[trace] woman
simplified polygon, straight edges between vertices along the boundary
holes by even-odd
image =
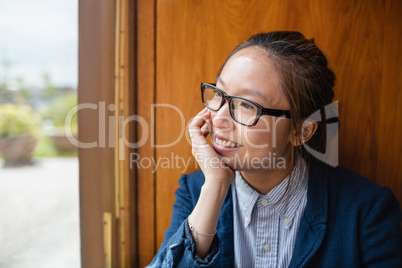
[[[206,107],[195,117],[189,128],[195,158],[202,170],[181,177],[170,228],[166,231],[164,241],[150,266],[155,267],[358,267],[397,267],[401,266],[400,253],[400,212],[399,203],[388,188],[382,188],[356,174],[339,167],[334,168],[310,156],[306,147],[323,152],[326,142],[325,127],[316,122],[306,120],[313,113],[330,106],[334,96],[333,88],[335,79],[333,72],[328,68],[326,58],[313,42],[297,32],[273,32],[254,35],[235,49],[224,62],[218,74],[216,84],[202,84],[202,99]],[[207,135],[211,135],[212,147],[206,140]]]

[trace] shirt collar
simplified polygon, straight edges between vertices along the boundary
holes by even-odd
[[[235,185],[237,194],[238,202],[244,218],[245,228],[249,225],[254,207],[263,208],[262,200],[267,200],[266,206],[269,206],[279,214],[281,223],[287,228],[291,226],[294,217],[303,197],[307,192],[307,183],[308,179],[306,167],[306,163],[304,159],[300,159],[294,168],[293,173],[294,178],[285,196],[281,199],[286,190],[290,177],[288,176],[280,183],[264,196],[260,194],[250,186],[246,182],[238,171],[236,172]],[[274,206],[279,200],[280,202]]]
[[[256,202],[258,200],[259,196],[258,192],[251,188],[247,183],[242,177],[239,171],[236,171],[235,185],[238,201],[238,203],[242,212],[244,219],[245,226],[246,228],[249,224],[251,219],[252,212]]]

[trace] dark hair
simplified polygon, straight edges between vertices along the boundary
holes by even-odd
[[[231,52],[222,65],[218,73],[219,76],[226,63],[236,53],[244,48],[255,47],[262,49],[272,61],[279,73],[282,85],[282,90],[288,100],[290,107],[292,126],[296,131],[297,135],[301,135],[303,121],[312,114],[319,110],[323,111],[325,106],[331,103],[334,97],[334,93],[333,89],[335,81],[335,74],[329,69],[327,59],[320,49],[316,46],[313,39],[307,40],[301,33],[292,31],[274,31],[276,32],[260,33],[252,36],[246,41],[241,43]],[[325,152],[326,138],[326,128],[319,124],[316,132],[313,136],[307,143],[308,146],[316,151]],[[304,158],[308,159],[308,153],[303,148],[300,153]]]
[[[313,39],[308,40],[300,32],[286,31],[275,31],[277,32],[260,33],[252,36],[246,41],[238,45],[225,60],[218,73],[220,75],[225,65],[234,54],[243,49],[250,47],[256,47],[265,52],[276,68],[280,76],[282,90],[290,105],[292,128],[301,138],[303,122],[316,111],[321,110],[321,117],[325,111],[324,107],[332,102],[334,95],[333,89],[335,82],[335,74],[329,69],[327,59],[320,49],[316,46]],[[323,153],[326,149],[326,128],[319,123],[316,131],[307,144],[310,148]],[[301,145],[299,148],[293,147],[294,164],[298,163],[298,157],[303,157],[309,163],[309,154]],[[290,177],[285,193],[276,204],[281,203],[289,190],[291,184],[295,183],[295,174],[292,170]],[[295,189],[296,189],[301,179],[299,175]],[[305,171],[302,167],[301,174]],[[309,164],[306,165],[308,170]]]

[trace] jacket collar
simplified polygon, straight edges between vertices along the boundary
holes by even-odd
[[[303,267],[310,261],[322,243],[327,228],[328,206],[328,167],[316,160],[312,160],[310,165],[307,198],[307,203],[303,217],[302,217],[297,235],[294,249],[289,267]]]

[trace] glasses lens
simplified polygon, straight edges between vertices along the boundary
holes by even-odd
[[[222,93],[217,90],[214,88],[207,85],[204,85],[203,88],[203,101],[206,106],[210,109],[214,110],[218,110],[220,107],[222,100]]]
[[[232,98],[231,105],[231,112],[233,117],[239,122],[245,125],[253,125],[256,120],[259,113],[259,108],[254,104],[246,100],[238,98]]]

